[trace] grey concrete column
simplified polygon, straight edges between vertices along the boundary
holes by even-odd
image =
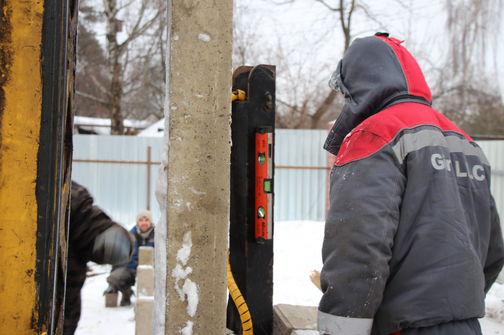
[[[232,25],[232,0],[202,0],[198,1],[168,0],[172,7],[168,10],[170,42],[169,48],[168,75],[167,129],[168,151],[166,171],[168,178],[166,209],[166,290],[165,334],[225,334],[227,245],[228,235],[230,145]]]

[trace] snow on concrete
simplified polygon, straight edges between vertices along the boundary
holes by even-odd
[[[192,268],[188,266],[185,270],[181,267],[186,265],[190,256],[192,246],[191,231],[188,231],[184,234],[182,247],[178,250],[176,258],[178,262],[172,272],[172,276],[175,280],[174,288],[179,295],[181,301],[184,302],[187,295],[187,312],[190,317],[196,316],[197,306],[199,302],[198,288],[196,284],[186,277],[192,273]],[[179,280],[185,280],[182,289],[180,287],[178,283]]]
[[[192,246],[191,231],[189,231],[184,234],[182,248],[178,250],[177,254],[176,259],[180,262],[185,266],[190,256]]]
[[[192,273],[192,268],[190,267],[185,268],[187,269],[183,269],[181,265],[177,264],[175,268],[172,271],[172,277],[176,279],[174,287],[176,291],[179,295],[181,301],[183,302],[185,299],[185,292],[179,287],[178,282],[180,280],[185,280],[188,275]]]
[[[310,306],[317,306],[322,294],[311,282],[309,276],[312,270],[322,268],[321,248],[324,226],[323,222],[300,221],[276,222],[274,237],[275,241],[274,252],[274,287],[273,304],[288,304]],[[105,299],[102,292],[108,287],[106,279],[110,271],[110,266],[102,266],[90,263],[95,276],[87,278],[82,291],[82,315],[76,335],[96,334],[101,335],[135,335],[134,308],[136,297],[132,297],[132,306],[112,308],[105,308]],[[486,298],[486,315],[480,322],[484,335],[504,335],[504,285],[494,283]],[[185,327],[178,332],[183,335],[192,335],[193,324],[188,321]],[[197,290],[196,286],[183,288],[182,291],[186,290],[190,294],[184,293],[189,300],[197,296],[197,292],[192,296],[191,290]],[[178,275],[185,280],[190,271],[188,267],[184,269],[180,266]]]
[[[170,144],[169,135],[169,109],[166,107],[169,106],[169,94],[167,94],[165,105],[165,117],[163,120],[164,124],[163,129],[167,129],[163,133],[163,149],[161,159],[161,163],[158,168],[158,178],[156,182],[155,193],[159,206],[161,216],[156,226],[155,243],[155,278],[153,316],[151,325],[153,335],[164,335],[165,313],[169,302],[169,298],[166,292],[166,263],[167,251],[165,246],[167,238],[166,211],[167,203],[168,181],[168,153]],[[169,61],[166,68],[169,68]]]
[[[192,335],[192,332],[193,322],[189,321],[187,321],[186,326],[187,327],[185,327],[179,331],[180,334],[185,335]]]
[[[188,304],[187,308],[187,312],[190,317],[194,317],[196,315],[197,307],[197,306],[199,302],[198,290],[197,285],[188,278],[185,281],[182,289],[184,293],[187,297]]]
[[[205,34],[200,34],[199,33],[198,38],[201,40],[205,42],[209,42],[211,40],[210,36],[209,36]]]
[[[188,267],[185,269],[184,270],[180,264],[177,264],[175,268],[173,269],[172,273],[172,277],[176,278],[177,280],[181,280],[185,279],[188,275],[192,273],[192,268],[190,267]]]

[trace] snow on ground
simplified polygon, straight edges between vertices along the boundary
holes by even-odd
[[[105,308],[105,300],[103,293],[108,286],[106,279],[110,272],[111,265],[98,265],[94,263],[89,263],[92,269],[92,273],[96,276],[86,278],[81,294],[82,303],[81,310],[81,317],[75,335],[134,335],[135,331],[134,310],[135,296],[131,297],[132,305],[130,306],[113,308]]]
[[[275,222],[274,273],[274,288],[273,303],[312,306],[317,306],[322,293],[311,283],[309,276],[312,270],[321,268],[321,248],[324,224],[323,222],[300,221]],[[76,335],[135,335],[134,311],[135,297],[132,298],[132,305],[127,307],[105,308],[105,300],[102,294],[107,287],[106,277],[108,276],[111,267],[107,265],[102,266],[90,263],[94,276],[87,278],[81,293],[82,299],[82,313]],[[486,298],[486,317],[480,320],[484,335],[504,335],[504,285],[495,283]]]

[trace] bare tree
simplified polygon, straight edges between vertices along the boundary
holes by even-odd
[[[327,94],[330,89],[327,84],[326,76],[331,70],[331,66],[326,62],[317,62],[317,49],[303,48],[304,52],[295,56],[292,55],[297,51],[297,45],[293,49],[289,49],[283,46],[280,39],[274,53],[270,58],[271,63],[276,65],[278,70],[277,76],[276,123],[276,127],[294,129],[313,128],[313,122],[314,112],[317,108],[324,100]]]
[[[428,54],[423,55],[425,61],[430,67],[430,73],[435,73],[436,84],[433,91],[433,100],[438,108],[456,123],[462,127],[472,125],[474,121],[474,115],[478,115],[481,121],[480,110],[487,110],[497,105],[498,90],[494,89],[497,85],[497,78],[488,78],[485,68],[485,62],[488,46],[497,44],[497,34],[500,25],[502,9],[502,0],[445,0],[444,5],[447,15],[447,32],[449,43],[449,54],[444,64],[436,69],[428,58]],[[353,29],[355,14],[359,13],[368,22],[379,29],[383,29],[385,25],[380,22],[384,17],[375,15],[365,2],[356,0],[314,0],[314,2],[322,5],[337,17],[337,25],[331,26],[339,29],[343,37],[343,49],[345,53],[355,33]],[[291,104],[289,108],[293,114],[299,114],[304,121],[306,114],[311,122],[311,128],[316,128],[321,118],[325,115],[339,95],[334,91],[330,91],[317,107],[314,113],[306,112],[308,104]],[[409,35],[411,32],[411,21],[413,10],[413,2],[406,3],[400,0],[394,0],[398,7],[410,12]],[[279,5],[292,4],[297,0],[279,1],[272,1]],[[486,107],[476,108],[476,101],[480,104],[487,103]]]
[[[76,86],[75,99],[76,113],[81,116],[104,117],[108,117],[110,105],[107,87],[109,82],[107,72],[107,61],[102,47],[96,37],[96,33],[88,29],[81,23],[78,28],[77,62]],[[89,10],[84,7],[83,11]]]
[[[450,44],[450,52],[448,56],[449,69],[453,78],[451,79],[462,84],[466,82],[473,69],[481,70],[485,65],[485,58],[488,47],[488,42],[492,37],[496,37],[496,33],[499,29],[501,17],[502,4],[502,0],[466,0],[460,1],[446,0],[445,6],[448,17],[446,26],[449,34]]]
[[[337,17],[336,26],[341,32],[343,36],[343,55],[349,47],[353,36],[352,33],[352,25],[355,13],[359,13],[362,14],[378,28],[384,27],[371,12],[368,6],[363,1],[353,0],[346,1],[342,0],[329,1],[327,0],[314,0],[314,2],[321,4]],[[327,94],[324,99],[318,99],[318,103],[315,108],[315,112],[308,114],[310,121],[310,128],[315,129],[319,127],[320,121],[328,112],[338,96],[338,92],[336,91],[330,90]],[[291,0],[283,2],[275,2],[276,4],[283,5],[295,2],[297,0]],[[335,25],[330,25],[331,30]],[[296,111],[295,107],[292,111]]]
[[[490,94],[478,91],[475,101],[476,107],[471,115],[469,120],[464,128],[466,132],[472,135],[498,135],[502,136],[504,133],[504,106],[499,94]]]
[[[233,70],[240,66],[255,64],[260,57],[260,54],[264,54],[264,47],[261,49],[261,40],[265,37],[258,33],[258,28],[261,23],[260,15],[250,15],[252,10],[246,3],[235,0],[234,2],[233,13],[234,18],[233,23],[233,53],[232,57],[233,65]]]
[[[490,76],[486,65],[489,45],[497,44],[497,33],[501,22],[502,0],[464,0],[460,1],[446,0],[445,8],[448,15],[446,26],[449,38],[449,51],[444,64],[438,72],[437,82],[434,88],[433,101],[436,107],[460,127],[469,132],[482,132],[496,128],[482,126],[481,122],[486,119],[483,115],[483,111],[490,115],[497,115],[502,112],[502,103],[498,91],[498,78]],[[475,124],[480,124],[476,128]]]
[[[152,91],[163,92],[165,78],[162,69],[153,70],[157,67],[163,67],[160,51],[163,46],[160,40],[166,40],[165,31],[166,21],[164,17],[166,1],[158,0],[102,0],[102,4],[90,6],[88,1],[82,1],[80,7],[83,18],[82,22],[89,33],[93,24],[97,22],[105,22],[106,44],[105,62],[98,67],[94,64],[92,59],[79,60],[79,72],[85,76],[88,88],[85,92],[77,91],[78,95],[82,98],[92,101],[107,110],[112,122],[112,134],[124,134],[123,120],[130,115],[138,117],[143,115],[137,110],[153,107],[144,105],[149,101],[145,97],[148,90]],[[155,108],[152,114],[158,117],[163,114]],[[79,74],[76,81],[79,82]]]

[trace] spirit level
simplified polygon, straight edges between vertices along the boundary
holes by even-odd
[[[272,239],[273,203],[272,195],[273,197],[273,132],[272,127],[259,127],[255,135],[256,142],[255,149],[256,153],[255,172],[255,236],[257,243],[265,243]]]

